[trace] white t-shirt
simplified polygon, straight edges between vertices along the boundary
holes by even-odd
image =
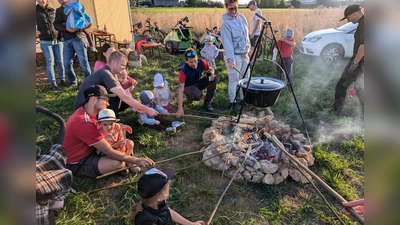
[[[154,88],[154,97],[160,99],[161,106],[167,106],[168,104],[172,99],[170,99],[170,92],[169,88],[168,81],[164,80],[164,87],[160,89],[161,88]]]
[[[256,35],[260,35],[261,24],[262,24],[261,18],[260,18],[255,14],[257,13],[262,16],[262,13],[260,9],[258,7],[254,12],[252,16],[251,21],[249,33],[249,36],[253,31],[255,26],[255,22],[258,21],[259,21],[258,27],[255,33],[253,34]]]

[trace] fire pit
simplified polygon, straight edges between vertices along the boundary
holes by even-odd
[[[291,163],[285,153],[280,150],[277,146],[264,135],[264,132],[274,135],[283,143],[287,151],[295,156],[304,166],[311,166],[315,163],[311,151],[311,147],[308,141],[300,131],[276,120],[270,115],[265,117],[262,112],[257,118],[248,116],[243,114],[234,137],[233,134],[236,124],[225,122],[232,118],[220,117],[212,122],[212,126],[206,129],[202,135],[204,148],[203,159],[206,165],[220,171],[225,170],[224,174],[229,177],[233,177],[236,171],[240,170],[233,179],[239,182],[252,182],[268,184],[279,184],[289,176],[296,181],[304,183],[308,182],[307,178]],[[233,137],[233,141],[230,153],[229,152],[230,144]],[[307,175],[310,180],[311,176]]]

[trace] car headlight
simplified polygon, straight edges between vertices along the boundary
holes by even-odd
[[[307,39],[303,41],[305,42],[309,42],[313,43],[319,40],[320,39],[322,38],[320,37],[313,37],[311,38],[305,38]]]

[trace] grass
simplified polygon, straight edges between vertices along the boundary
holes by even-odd
[[[312,140],[315,163],[310,169],[347,200],[353,200],[364,196],[364,144],[362,124],[359,119],[360,115],[360,108],[356,97],[347,103],[342,116],[331,115],[328,110],[333,102],[334,87],[342,71],[347,60],[340,61],[334,64],[325,63],[319,59],[302,56],[296,51],[294,58],[294,90],[308,131]],[[233,182],[212,220],[212,225],[245,224],[339,224],[338,220],[310,184],[303,184],[295,182],[289,178],[278,185],[269,185]],[[127,224],[124,217],[128,214],[130,205],[138,201],[135,182],[141,174],[124,177],[113,175],[98,180],[74,177],[72,188],[77,190],[77,194],[71,194],[66,198],[64,207],[57,218],[57,224]],[[172,208],[190,220],[208,220],[218,200],[229,182],[228,178],[221,178],[221,172],[210,169],[201,163],[188,169],[179,171],[174,178],[169,203]],[[148,156],[156,162],[189,152],[198,151],[202,148],[201,139],[202,131],[211,125],[210,121],[183,119],[186,123],[185,127],[176,134],[159,133],[139,125],[136,116],[125,112],[121,117],[121,122],[130,125],[133,129],[133,134],[127,136],[135,142],[135,153],[140,156]],[[139,68],[128,70],[129,74],[140,82],[132,94],[137,100],[141,90],[152,90],[152,77],[157,72],[162,72],[170,84],[171,89],[176,93],[177,85],[177,68],[184,62],[182,55],[176,55],[166,58],[149,58],[149,63]],[[51,91],[46,77],[42,80],[38,79],[40,72],[45,70],[43,66],[37,72],[36,104],[48,108],[67,120],[73,111],[73,104],[78,88],[66,88],[59,92]],[[277,119],[306,134],[292,94],[285,88],[275,105],[271,107]],[[228,110],[227,86],[228,78],[223,62],[218,61],[216,73],[220,80],[213,104],[219,114],[238,114]],[[36,118],[37,128],[37,143],[45,152],[50,145],[46,133],[54,143],[58,132],[58,125],[53,121],[38,114]],[[177,169],[192,165],[202,159],[200,153],[159,164],[158,168],[171,167]],[[266,63],[257,63],[253,75],[273,76],[274,67]],[[320,189],[338,213],[342,207],[327,191]],[[246,106],[245,113],[255,115],[265,109]],[[120,184],[126,185],[89,194],[91,190]],[[205,111],[197,102],[187,105],[190,110]],[[79,79],[83,81],[83,74],[78,65],[75,66]],[[346,223],[353,224],[350,219],[340,216]]]

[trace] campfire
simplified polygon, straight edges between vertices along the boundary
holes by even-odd
[[[219,171],[225,171],[224,174],[231,178],[235,175],[234,180],[241,182],[252,182],[268,184],[279,184],[289,176],[294,180],[300,182],[305,183],[309,182],[305,176],[291,163],[286,155],[273,141],[268,138],[268,134],[276,136],[279,141],[283,143],[285,149],[304,165],[308,167],[313,165],[315,160],[312,155],[310,143],[300,131],[274,119],[271,115],[265,116],[262,111],[257,118],[248,116],[243,114],[235,132],[236,123],[229,122],[233,118],[220,117],[212,122],[212,126],[206,129],[202,136],[204,149],[203,158],[205,164]],[[303,173],[310,179],[312,178],[307,173]]]

